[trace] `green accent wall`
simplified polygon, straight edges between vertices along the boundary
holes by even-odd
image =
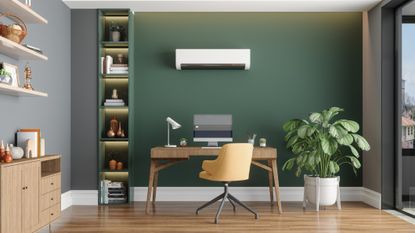
[[[255,133],[260,137],[267,138],[268,145],[278,148],[278,163],[281,186],[303,186],[303,177],[294,177],[293,172],[281,171],[282,164],[292,155],[286,150],[283,138],[282,124],[289,119],[306,117],[311,111],[318,111],[331,106],[338,106],[346,109],[345,117],[362,122],[362,13],[135,13],[135,35],[134,54],[135,60],[134,99],[135,121],[134,162],[133,167],[134,171],[133,186],[147,186],[150,161],[150,147],[165,145],[167,140],[165,119],[168,115],[184,126],[177,130],[171,131],[172,142],[176,144],[181,137],[187,138],[191,145],[205,145],[205,143],[193,143],[192,138],[193,114],[233,114],[234,142],[247,142],[248,133]],[[175,48],[251,48],[251,67],[250,71],[226,70],[193,70],[179,71],[175,69]],[[203,158],[195,158],[162,171],[159,176],[159,186],[208,186],[216,184],[198,178]],[[233,185],[256,186],[266,186],[268,178],[265,171],[252,167],[249,181]],[[356,177],[350,168],[342,169],[341,186],[361,186],[362,180],[360,172]]]

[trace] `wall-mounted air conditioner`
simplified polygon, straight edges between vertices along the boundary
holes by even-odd
[[[195,69],[227,69],[246,70],[250,70],[250,49],[176,49],[176,70]]]

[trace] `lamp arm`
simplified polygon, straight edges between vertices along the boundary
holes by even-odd
[[[170,129],[168,121],[167,124],[167,143],[168,141],[167,145],[170,145]]]

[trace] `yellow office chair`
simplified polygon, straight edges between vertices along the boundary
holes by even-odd
[[[226,199],[228,199],[232,206],[234,211],[236,210],[235,203],[236,203],[243,207],[255,215],[255,219],[258,219],[258,214],[253,210],[231,195],[228,190],[228,184],[233,181],[241,181],[249,179],[249,175],[253,151],[253,145],[248,143],[230,143],[232,144],[227,144],[222,147],[216,160],[205,160],[202,165],[203,171],[199,173],[199,177],[206,180],[222,182],[224,183],[224,193],[223,193],[207,203],[203,205],[196,210],[196,214],[198,214],[200,210],[222,199],[215,218],[216,225],[219,221],[219,218]]]

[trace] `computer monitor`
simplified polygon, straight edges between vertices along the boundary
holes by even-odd
[[[209,147],[218,147],[218,142],[233,142],[232,125],[232,115],[226,114],[219,115],[209,114],[198,114],[194,116],[194,127],[193,134],[194,142],[207,142]]]

